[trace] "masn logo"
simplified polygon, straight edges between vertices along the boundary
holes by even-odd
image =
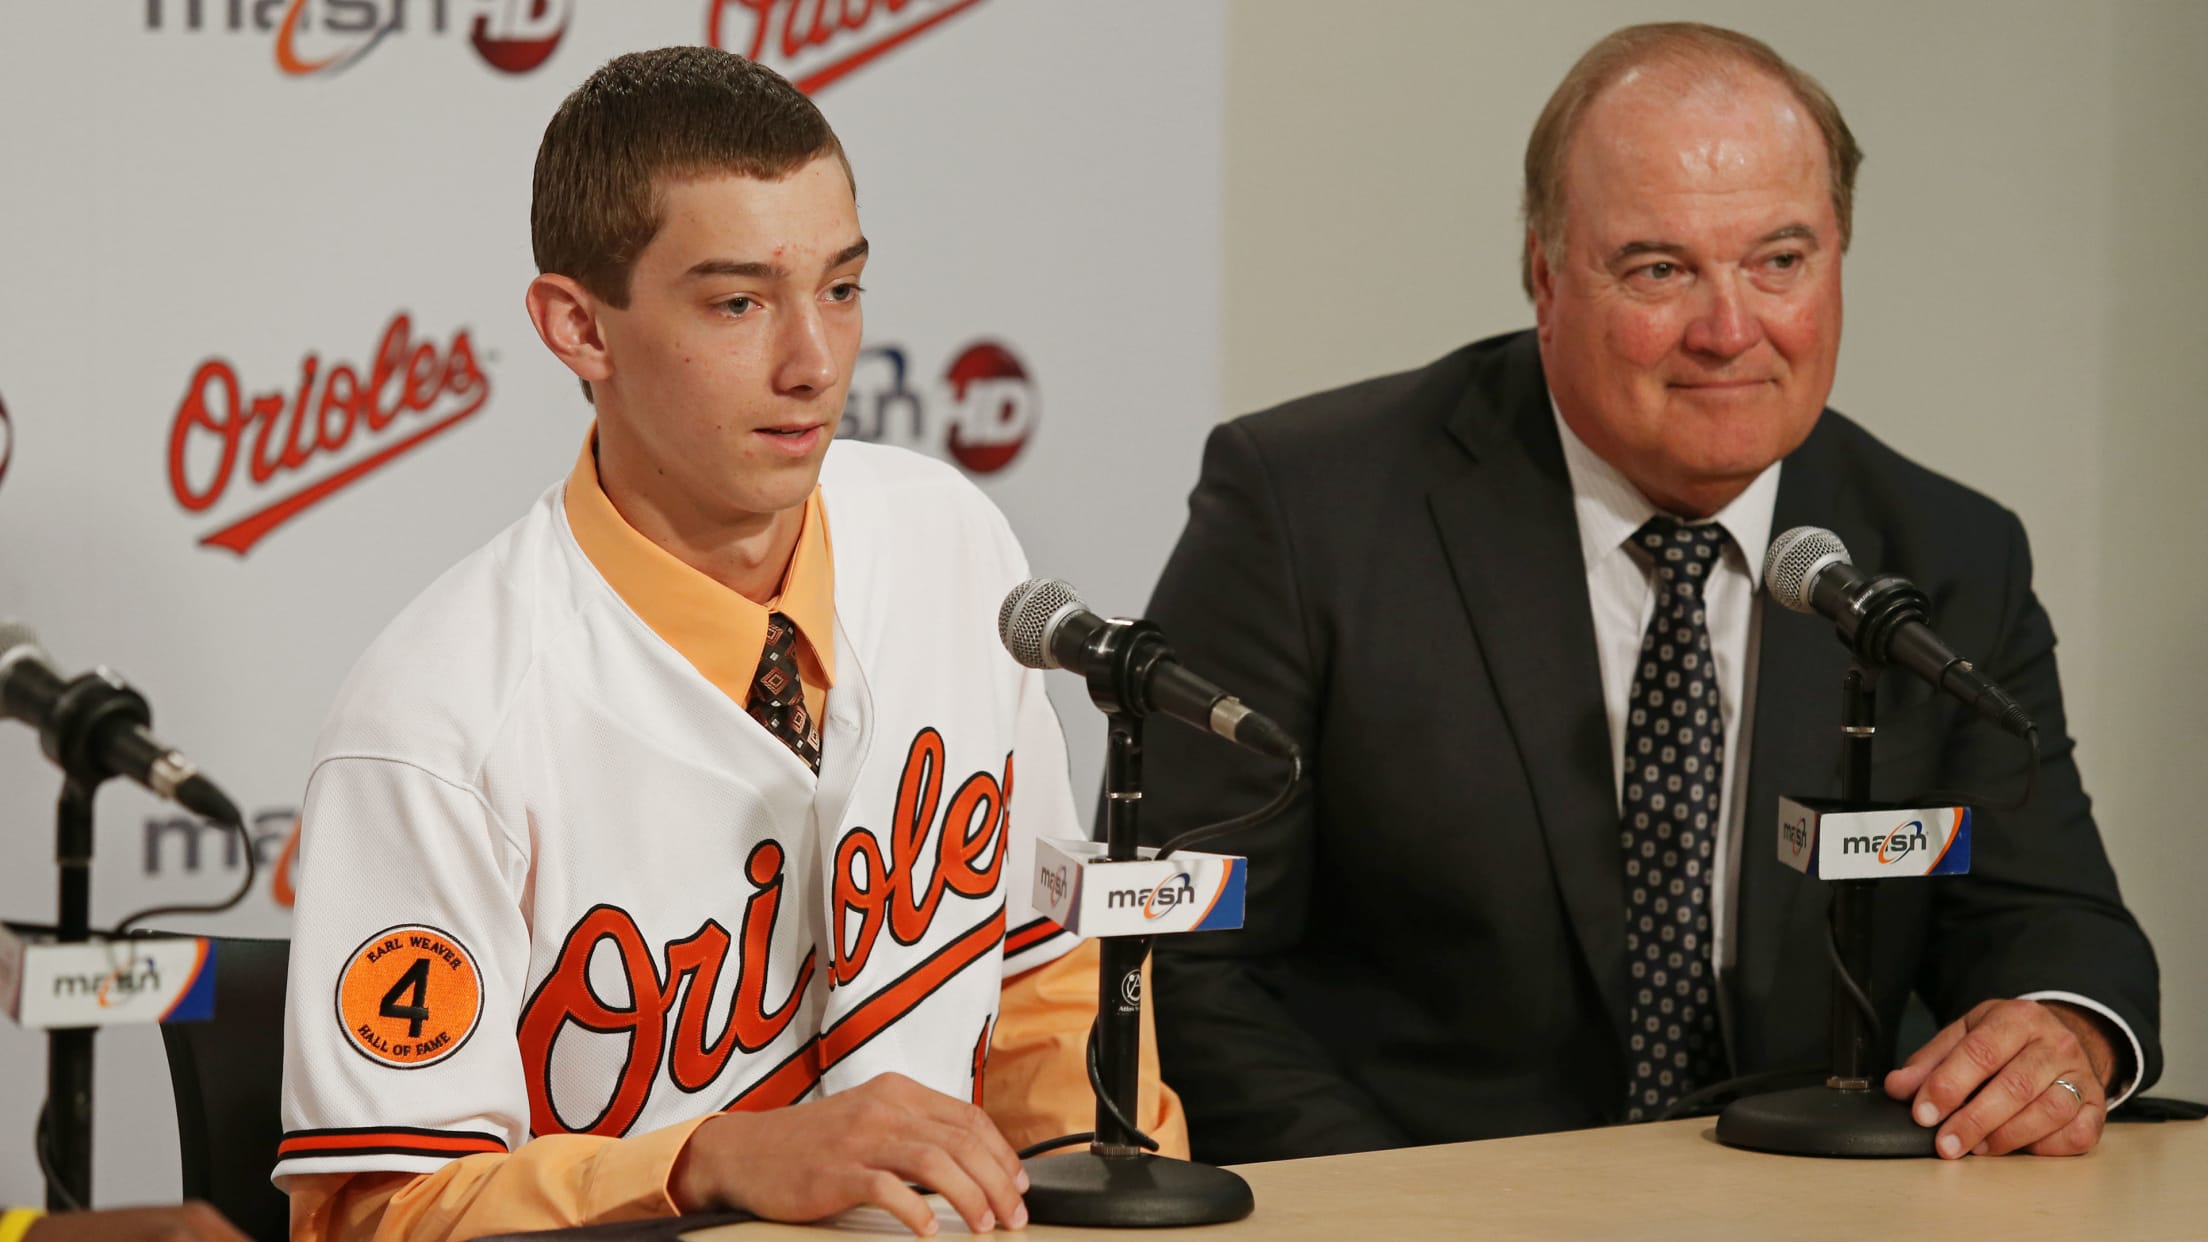
[[[574,0],[145,0],[145,30],[196,33],[211,29],[269,36],[278,70],[289,77],[330,76],[359,62],[390,38],[424,34],[437,37],[464,31],[478,56],[488,67],[510,74],[526,73],[542,65],[556,50],[570,22]]]
[[[159,992],[161,988],[160,976],[152,958],[148,957],[125,965],[104,975],[84,974],[55,976],[52,995],[56,998],[94,996],[101,1007],[106,1008],[125,1003],[143,992]]]
[[[187,815],[151,816],[144,823],[142,873],[148,879],[159,878],[178,870],[187,875],[197,875],[210,866],[232,874],[243,866],[243,849],[237,833],[224,826]],[[261,810],[252,816],[249,831],[257,867],[276,906],[288,909],[294,901],[293,873],[298,861],[299,821],[297,812],[289,808]]]
[[[1107,909],[1124,909],[1141,908],[1146,919],[1155,919],[1195,899],[1195,894],[1192,876],[1184,873],[1169,878],[1150,889],[1127,888],[1111,890],[1107,896]]]
[[[1929,847],[1921,821],[1913,820],[1896,827],[1884,836],[1868,835],[1843,838],[1843,855],[1872,854],[1881,865],[1897,862]]]
[[[1054,907],[1064,902],[1068,886],[1067,868],[1062,865],[1043,872],[1041,878],[1044,887],[1049,894],[1051,903]]]

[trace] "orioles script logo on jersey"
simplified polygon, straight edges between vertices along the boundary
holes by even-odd
[[[524,1008],[517,1035],[528,1085],[532,1132],[623,1135],[637,1123],[663,1068],[678,1090],[695,1093],[716,1084],[735,1053],[756,1054],[774,1045],[795,1021],[817,965],[817,949],[808,948],[787,988],[766,993],[776,935],[812,936],[811,930],[782,928],[785,854],[771,839],[754,847],[743,868],[753,892],[744,903],[739,936],[710,918],[692,934],[654,949],[628,911],[609,904],[594,906],[569,931],[551,970]],[[1001,874],[1011,773],[1008,755],[1003,779],[976,771],[952,795],[931,860],[926,849],[944,784],[944,742],[936,729],[922,729],[911,745],[899,785],[887,859],[870,829],[854,827],[836,848],[831,987],[855,983],[883,929],[902,945],[916,944],[931,930],[945,893],[991,897]],[[993,951],[1004,938],[1003,908],[999,903],[916,969],[903,974],[740,1088],[726,1108],[760,1109],[785,1106],[803,1098],[828,1067],[912,1010],[951,977]],[[553,1098],[553,1045],[570,1027],[627,1037],[627,1056],[603,1098],[586,1101]],[[610,946],[628,995],[608,1000],[591,982],[590,963]],[[733,950],[736,982],[725,1013],[709,1014]]]
[[[938,906],[948,891],[969,898],[988,896],[997,889],[1005,854],[1001,848],[1013,778],[1013,758],[1008,752],[1001,781],[985,771],[972,773],[953,794],[942,821],[933,864],[924,882],[917,874],[944,785],[945,747],[941,735],[933,728],[920,730],[909,747],[889,832],[890,854],[885,861],[875,834],[855,828],[837,845],[832,884],[833,986],[852,984],[866,965],[885,926],[898,945],[916,945],[934,922]]]
[[[354,1049],[372,1061],[401,1069],[423,1068],[453,1056],[473,1034],[482,1014],[482,981],[472,955],[449,934],[428,925],[408,924],[391,927],[365,940],[350,956],[339,976],[336,992],[337,1017]]]

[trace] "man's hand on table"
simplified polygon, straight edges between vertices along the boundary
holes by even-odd
[[[2080,1155],[2096,1146],[2106,1122],[2106,1092],[2117,1061],[2111,1037],[2096,1016],[2062,1002],[2013,999],[1985,1001],[1942,1030],[1885,1079],[1885,1089],[1892,1098],[1913,1100],[1912,1113],[1920,1125],[1940,1127],[1934,1148],[1941,1157],[1952,1159],[1968,1154],[1995,1155],[2021,1150],[2040,1155]]]
[[[1015,1153],[980,1107],[934,1091],[898,1074],[883,1074],[858,1087],[811,1102],[765,1112],[720,1114],[694,1131],[677,1162],[670,1185],[677,1206],[686,1213],[735,1208],[772,1220],[811,1222],[867,1203],[882,1208],[922,1237],[938,1228],[932,1209],[909,1182],[942,1194],[973,1231],[987,1232],[1000,1222],[1013,1229],[1024,1228],[1028,1218],[1021,1196],[1029,1181]]]

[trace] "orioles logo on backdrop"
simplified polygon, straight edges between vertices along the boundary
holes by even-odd
[[[629,912],[609,903],[592,907],[568,932],[550,971],[523,1008],[518,1033],[535,1133],[625,1134],[636,1124],[663,1070],[678,1090],[694,1093],[716,1084],[735,1053],[756,1054],[776,1045],[797,1018],[819,962],[817,947],[809,947],[785,985],[768,992],[769,969],[778,937],[812,939],[812,929],[784,926],[785,858],[782,845],[770,840],[754,847],[743,868],[750,887],[735,936],[716,920],[654,948]],[[865,827],[851,828],[834,850],[827,973],[831,990],[857,984],[884,931],[900,946],[916,945],[934,929],[944,897],[989,898],[997,892],[1004,862],[1014,762],[1008,753],[1001,777],[980,770],[964,778],[944,806],[945,744],[931,727],[918,732],[908,749],[889,828],[879,836]],[[723,1108],[764,1109],[795,1104],[836,1062],[906,1015],[962,970],[989,955],[1005,938],[1003,906],[992,902],[987,916],[955,932],[918,967],[890,981],[744,1085]],[[602,1094],[587,1100],[554,1097],[552,1068],[554,1044],[572,1028],[626,1037],[626,1057]],[[608,999],[592,981],[591,964],[610,948],[625,994]],[[734,970],[735,984],[723,1013],[711,1013],[723,974]]]
[[[574,0],[145,0],[145,27],[150,33],[173,29],[196,33],[212,27],[231,33],[249,32],[270,37],[276,66],[287,77],[329,76],[353,66],[390,38],[425,34],[440,37],[463,30],[476,53],[488,67],[511,75],[531,72],[555,52],[570,23]]]
[[[389,321],[369,363],[324,362],[311,350],[302,357],[294,385],[250,391],[231,362],[218,356],[203,361],[190,378],[169,430],[167,465],[172,495],[187,513],[204,514],[227,499],[247,510],[200,537],[201,546],[222,548],[242,556],[279,528],[480,411],[491,390],[466,327],[456,331],[446,345],[416,340],[411,316],[402,310]]]
[[[773,67],[806,94],[814,93],[980,3],[982,0],[707,0],[707,43]]]
[[[906,348],[890,343],[863,348],[855,364],[838,436],[894,445],[944,457],[974,476],[992,475],[1009,467],[1031,440],[1039,420],[1039,397],[1024,363],[1007,345],[995,340],[978,340],[960,349],[946,368],[940,384],[914,384]]]

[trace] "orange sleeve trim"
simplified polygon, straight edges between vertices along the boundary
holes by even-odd
[[[1065,932],[1064,928],[1048,918],[1038,918],[1009,933],[1005,942],[1005,953],[1007,957],[1023,952]]]
[[[484,1132],[462,1132],[402,1127],[360,1127],[287,1132],[279,1146],[278,1159],[310,1155],[413,1154],[437,1156],[507,1151],[505,1141]]]

